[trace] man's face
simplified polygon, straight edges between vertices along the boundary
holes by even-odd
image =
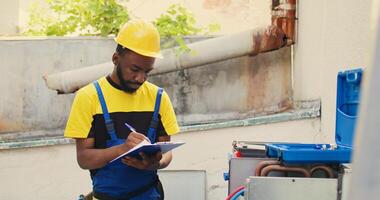
[[[133,93],[146,81],[148,73],[153,69],[153,65],[155,60],[154,58],[150,57],[143,56],[132,51],[129,51],[122,55],[115,53],[113,58],[116,66],[117,74],[118,78],[120,82],[120,85],[125,92]]]

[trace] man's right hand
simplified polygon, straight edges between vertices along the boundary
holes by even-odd
[[[95,143],[94,138],[76,139],[77,155],[77,159],[79,164],[81,168],[86,169],[97,169],[103,167],[113,159],[129,150],[147,138],[142,134],[134,132],[131,132],[128,137],[123,144],[103,149],[95,149],[94,147]]]
[[[124,145],[127,149],[128,150],[129,150],[144,140],[148,139],[146,137],[146,136],[140,133],[134,132],[130,132],[130,133],[125,142]]]

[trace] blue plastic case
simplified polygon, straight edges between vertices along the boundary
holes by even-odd
[[[268,157],[274,158],[278,158],[283,162],[289,164],[298,164],[321,163],[326,164],[349,163],[351,160],[352,145],[359,104],[360,91],[360,87],[362,76],[362,69],[356,69],[337,73],[337,93],[336,116],[336,126],[335,135],[336,145],[324,144],[283,144],[279,143],[271,144],[266,144],[266,152]]]

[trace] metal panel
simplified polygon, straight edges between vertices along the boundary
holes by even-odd
[[[161,181],[164,188],[165,200],[179,200],[177,199],[186,200],[206,200],[206,170],[163,170],[158,172]]]
[[[337,179],[307,178],[300,178],[278,177],[250,177],[247,181],[245,194],[245,200],[306,200],[337,200]]]
[[[341,199],[344,200],[348,200],[349,198],[349,194],[351,190],[350,187],[351,187],[350,182],[351,184],[352,175],[352,171],[351,164],[344,164],[343,167],[342,172],[343,170],[342,177],[342,195]]]
[[[230,159],[229,174],[230,176],[228,192],[229,193],[233,191],[240,186],[244,184],[246,180],[249,176],[253,176],[255,171],[256,165],[260,162],[266,160],[271,160],[273,159],[264,158],[260,158],[242,157],[238,158],[234,157]],[[275,172],[271,174],[275,174],[277,176],[282,176],[282,173]]]

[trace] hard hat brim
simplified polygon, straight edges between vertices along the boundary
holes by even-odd
[[[144,56],[158,58],[163,59],[163,57],[161,53],[162,52],[155,53],[157,52],[150,52],[139,49],[136,49],[131,47],[127,47],[120,42],[122,41],[118,41],[117,38],[114,38],[114,41],[125,48],[129,49],[136,53]]]

